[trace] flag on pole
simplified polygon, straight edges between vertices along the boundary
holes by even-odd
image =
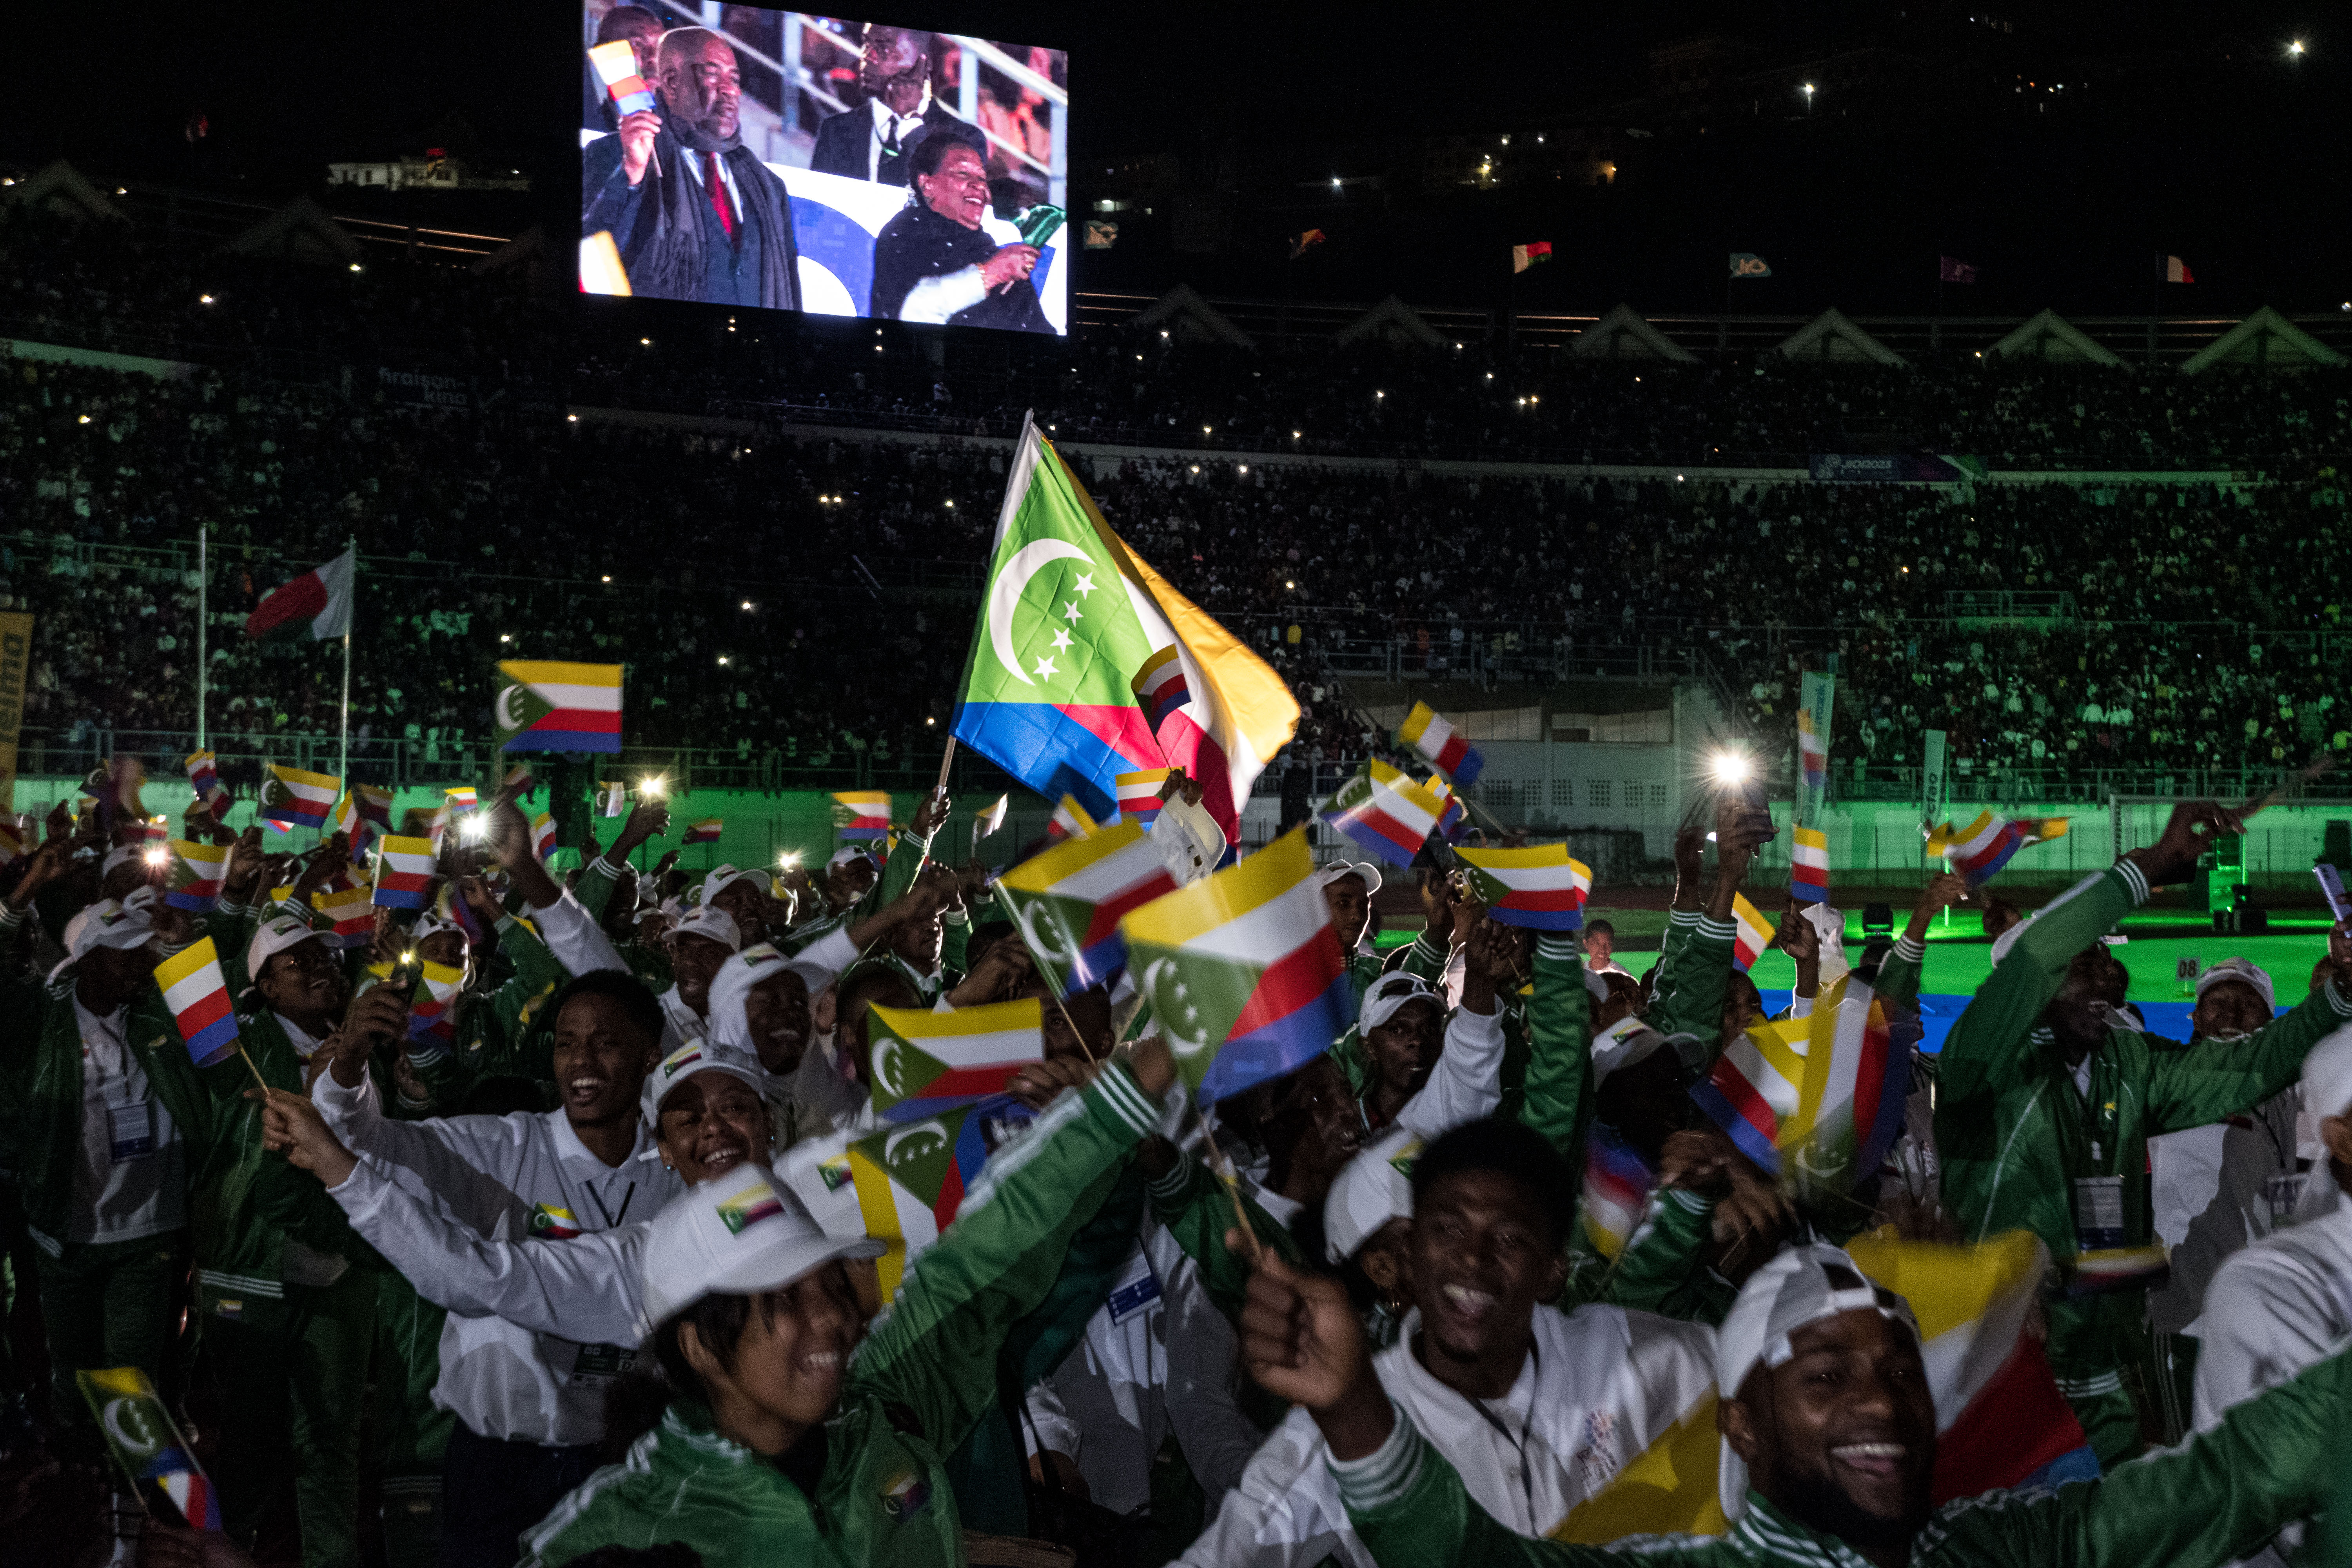
[[[500,750],[613,752],[620,752],[623,706],[623,666],[555,661],[500,661],[496,668],[500,683],[494,707]]]
[[[1801,708],[1798,716],[1798,736],[1802,782],[1808,790],[1821,790],[1827,785],[1827,755],[1824,737],[1816,730],[1811,710]]]
[[[1746,973],[1759,954],[1769,948],[1777,933],[1776,927],[1741,894],[1735,894],[1732,915],[1735,929],[1734,966],[1739,973]]]
[[[192,1530],[217,1532],[224,1527],[215,1487],[192,1454],[149,1376],[137,1367],[79,1369],[73,1374],[114,1458],[150,1509],[163,1503]]]
[[[872,1102],[877,1114],[894,1124],[923,1120],[1005,1091],[1009,1080],[1023,1066],[1044,1059],[1041,999],[1033,996],[1024,1000],[956,1008],[944,1012],[871,1006]]]
[[[881,1298],[887,1303],[894,1298],[907,1270],[951,1223],[971,1184],[979,1177],[989,1153],[982,1117],[975,1108],[961,1108],[925,1121],[856,1136],[846,1131],[797,1144],[779,1163],[778,1176],[794,1190],[829,1236],[861,1235],[886,1244],[877,1265]],[[772,1196],[763,1180],[744,1189],[749,1202]]]
[[[455,1005],[463,984],[466,971],[462,965],[448,965],[420,958],[419,978],[412,996],[407,1034],[412,1040],[429,1040],[446,1046],[455,1040]]]
[[[1054,840],[1089,837],[1099,831],[1098,825],[1075,797],[1066,795],[1057,803],[1048,820],[1048,838]]]
[[[1428,790],[1398,770],[1373,758],[1341,785],[1328,807],[1319,815],[1322,820],[1355,844],[1398,867],[1409,867],[1437,824],[1444,806]]]
[[[1759,279],[1770,277],[1772,272],[1769,263],[1761,256],[1752,253],[1730,252],[1728,276],[1732,279]]]
[[[865,841],[888,837],[890,827],[891,796],[887,792],[871,791],[835,792],[831,797],[834,803],[833,816],[839,839]]]
[[[1399,742],[1412,746],[1458,789],[1474,785],[1483,771],[1483,754],[1458,734],[1453,726],[1424,702],[1417,701],[1398,731]]]
[[[1533,266],[1550,261],[1552,255],[1552,247],[1549,242],[1538,242],[1512,246],[1512,269],[1514,274],[1521,273]]]
[[[1299,259],[1309,248],[1325,242],[1327,236],[1319,227],[1306,229],[1292,239],[1289,258],[1293,261]]]
[[[1613,1261],[1639,1224],[1657,1178],[1639,1152],[1596,1121],[1588,1127],[1582,1192],[1578,1212],[1590,1243],[1600,1256]],[[1642,1027],[1638,1019],[1629,1018],[1614,1027]]]
[[[2181,258],[2172,255],[2166,255],[2163,258],[2164,280],[2170,283],[2189,284],[2196,281],[2190,268]]]
[[[1591,883],[1591,868],[1570,857],[1565,841],[1520,848],[1462,848],[1455,851],[1489,917],[1501,924],[1549,931],[1580,931],[1583,909]]]
[[[1976,266],[1948,256],[1939,257],[1938,275],[1940,282],[1957,284],[1972,285],[1978,281],[1978,269]]]
[[[1229,844],[1239,838],[1239,816],[1257,775],[1295,731],[1300,710],[1285,680],[1245,645],[1180,594],[1108,527],[1068,466],[1032,421],[1025,426],[1010,471],[954,725],[955,735],[1049,800],[1071,794],[1097,818],[1114,813],[1118,773],[1177,765],[1205,787],[1203,804]],[[1136,689],[1149,665],[1152,672],[1149,706]]]
[[[1197,1100],[1209,1104],[1294,1070],[1330,1047],[1353,1023],[1354,1007],[1346,969],[1302,828],[1291,831],[1250,858],[1129,913],[1120,924],[1139,984],[1151,999],[1155,1017]]]
[[[681,841],[684,846],[718,842],[721,836],[724,819],[715,817],[688,824]]]
[[[657,103],[654,93],[638,71],[634,46],[625,38],[591,47],[586,53],[614,107],[616,119],[637,111],[653,110]]]
[[[350,630],[355,572],[355,545],[330,562],[295,578],[269,593],[247,620],[244,630],[248,638],[307,629],[312,640],[327,640],[346,636]]]
[[[387,908],[419,910],[425,908],[435,871],[435,847],[429,839],[386,835],[378,841],[376,874],[373,889],[373,903]]]
[[[1849,1192],[1856,1180],[1877,1168],[1901,1125],[1904,1096],[1908,1089],[1908,1056],[1892,1052],[1883,1007],[1862,979],[1850,973],[1823,989],[1810,1016],[1754,1025],[1724,1051],[1707,1079],[1692,1088],[1691,1096],[1750,1160],[1775,1174],[1787,1173],[1801,1195]]]
[[[299,826],[323,829],[341,787],[340,778],[273,763],[269,765],[259,805],[261,817],[280,832],[290,832]]]
[[[210,751],[197,751],[188,755],[184,764],[197,801],[201,805],[216,806],[225,804],[228,797],[226,790],[219,784],[215,753]]]
[[[626,809],[626,784],[619,781],[600,781],[596,784],[599,816],[608,818],[621,816]]]
[[[158,965],[154,973],[158,985],[196,1067],[206,1068],[222,1061],[238,1047],[238,1033],[231,1001],[212,938],[202,938]]]
[[[1160,816],[1163,790],[1172,770],[1160,768],[1118,774],[1115,781],[1120,816],[1149,831]]]
[[[188,840],[171,840],[172,863],[169,886],[163,900],[170,907],[195,913],[208,912],[217,906],[225,876],[228,848]]]
[[[2039,1287],[2048,1265],[2047,1252],[2032,1232],[2010,1231],[1971,1246],[1897,1239],[1887,1226],[1850,1239],[1845,1249],[1865,1276],[1907,1300],[1918,1325],[1922,1356],[1936,1409],[1937,1440],[1930,1498],[1935,1504],[2017,1486],[2035,1471],[2088,1441],[2056,1384],[2039,1337],[2028,1329]]]
[[[1038,966],[1051,976],[1065,996],[1109,980],[1127,963],[1128,953],[1118,923],[1127,914],[1176,889],[1157,847],[1136,822],[1124,822],[1095,834],[1068,837],[1001,874],[997,891]]]
[[[1793,830],[1790,867],[1790,892],[1793,899],[1806,902],[1827,902],[1829,890],[1830,863],[1826,831],[1798,826]]]
[[[1928,837],[1927,855],[1944,858],[1952,869],[1962,875],[1973,889],[2000,870],[2022,847],[2064,837],[2071,822],[2067,817],[2006,819],[1986,809],[1964,829],[1955,832],[1948,822],[1937,827]]]
[[[1459,842],[1467,820],[1465,803],[1447,783],[1443,774],[1433,774],[1423,785],[1442,807],[1434,831],[1450,845]]]
[[[543,864],[557,847],[558,826],[551,813],[541,813],[533,816],[530,823],[532,852]]]
[[[366,946],[372,939],[374,921],[374,906],[370,887],[362,880],[339,877],[332,886],[311,894],[312,906],[331,923],[323,939],[330,947],[345,949]]]
[[[1001,829],[1009,809],[1009,795],[1001,795],[994,803],[975,812],[976,835],[975,839],[992,837]]]

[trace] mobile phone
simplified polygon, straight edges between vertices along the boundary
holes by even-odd
[[[2323,862],[2315,866],[2314,871],[2335,921],[2340,928],[2352,921],[2352,901],[2347,901],[2347,895],[2338,868],[2332,864]]]

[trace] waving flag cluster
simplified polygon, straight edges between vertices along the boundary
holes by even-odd
[[[219,784],[215,753],[210,751],[198,751],[187,755],[184,765],[197,801],[201,805],[217,808],[228,800],[227,791]]]
[[[1892,1051],[1884,1010],[1862,979],[1850,973],[1822,990],[1809,1017],[1757,1024],[1726,1049],[1708,1078],[1692,1089],[1692,1097],[1749,1158],[1767,1170],[1788,1175],[1801,1193],[1848,1193],[1856,1180],[1878,1168],[1901,1125],[1903,1099],[1908,1089],[1908,1057]]]
[[[373,892],[373,903],[389,908],[416,910],[425,909],[435,871],[436,857],[431,840],[387,835],[377,842],[378,859]]]
[[[1412,746],[1458,788],[1465,788],[1475,783],[1484,769],[1483,754],[1424,702],[1417,701],[1398,731],[1399,742]]]
[[[1799,902],[1827,902],[1829,893],[1830,866],[1827,835],[1824,830],[1799,826],[1794,828],[1790,864],[1790,894]]]
[[[1732,915],[1735,931],[1733,964],[1739,973],[1747,973],[1759,956],[1770,946],[1777,934],[1777,928],[1742,894],[1735,894]]]
[[[172,859],[169,884],[163,899],[169,907],[196,913],[208,912],[216,907],[221,895],[228,848],[188,840],[171,840]]]
[[[1948,823],[1937,827],[1929,836],[1926,851],[1931,857],[1940,856],[1974,888],[1982,884],[2003,868],[2022,847],[2063,837],[2071,821],[2065,817],[2011,819],[2000,817],[1988,808],[1965,828],[1955,832]]]
[[[1324,821],[1360,847],[1398,867],[1409,867],[1441,818],[1444,806],[1430,791],[1397,769],[1372,759],[1343,784],[1321,816]]]
[[[1002,874],[997,891],[1034,960],[1067,996],[1112,978],[1128,962],[1127,947],[1119,928],[1124,916],[1177,889],[1159,852],[1139,826],[1129,821],[1087,836],[1068,837]]]
[[[271,763],[259,804],[259,814],[266,822],[283,833],[299,827],[324,829],[341,788],[339,777]]]
[[[1005,1091],[1008,1081],[1022,1067],[1043,1059],[1042,1001],[1034,998],[941,1011],[871,1007],[872,1101],[877,1113],[888,1122],[918,1121]]]
[[[1520,848],[1462,849],[1455,851],[1490,918],[1503,924],[1549,931],[1581,930],[1584,906],[1592,880],[1590,868],[1570,857],[1565,842]]]
[[[1162,806],[1162,794],[1172,770],[1165,767],[1119,773],[1115,780],[1118,810],[1122,819],[1135,824],[1148,832],[1158,819]]]
[[[1302,828],[1286,835],[1254,856],[1129,913],[1121,923],[1134,970],[1181,1071],[1202,1103],[1213,1102],[1294,1070],[1322,1052],[1353,1022],[1352,991]]]
[[[204,937],[157,966],[154,977],[196,1067],[205,1068],[223,1060],[238,1047],[238,1032],[231,1001],[212,938]]]
[[[500,749],[562,752],[620,752],[623,706],[623,666],[555,661],[502,661],[497,666],[500,683],[494,706]]]
[[[831,796],[837,839],[864,841],[888,837],[890,829],[891,796],[887,792],[869,791],[835,792]]]

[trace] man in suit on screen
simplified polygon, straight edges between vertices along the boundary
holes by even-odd
[[[961,141],[985,158],[985,140],[982,132],[931,100],[932,66],[926,34],[904,28],[868,24],[865,31],[859,68],[859,88],[868,95],[866,103],[820,122],[810,166],[814,171],[904,187],[908,184],[908,167],[915,138],[943,133]]]

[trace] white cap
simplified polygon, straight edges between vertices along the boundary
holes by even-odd
[[[306,941],[324,936],[299,918],[280,914],[263,920],[249,941],[245,956],[245,967],[249,980],[257,984],[270,958]]]
[[[715,896],[738,881],[748,879],[755,883],[763,894],[770,892],[770,879],[765,872],[741,869],[723,862],[707,875],[700,887],[699,901],[705,907],[709,907]]]
[[[868,850],[861,846],[844,845],[834,852],[825,862],[825,869],[830,870],[854,860],[864,859],[876,864],[878,869],[879,862]]]
[[[733,952],[740,949],[741,940],[740,931],[732,918],[723,910],[706,906],[697,906],[679,920],[669,933],[673,940],[684,936],[700,937],[719,942]]]
[[[1390,1220],[1413,1215],[1410,1171],[1424,1147],[1419,1135],[1401,1125],[1390,1129],[1363,1148],[1345,1164],[1329,1189],[1323,1210],[1328,1256],[1334,1264],[1345,1261]]]
[[[1668,1037],[1635,1016],[1629,1016],[1593,1037],[1591,1045],[1592,1084],[1595,1091],[1614,1073],[1634,1066],[1670,1044]]]
[[[131,952],[146,946],[153,937],[152,909],[156,900],[152,887],[134,889],[126,900],[101,900],[81,910],[68,921],[63,934],[66,957],[48,973],[52,982],[75,962],[95,949],[105,947]]]
[[[2228,981],[2235,981],[2252,986],[2260,995],[2266,1009],[2274,1009],[2276,1005],[2273,981],[2266,972],[2245,958],[2232,957],[2221,961],[2205,970],[2196,980],[2195,996],[2200,1002],[2210,986]]]
[[[1386,1024],[1402,1006],[1417,999],[1433,1001],[1442,1018],[1446,1010],[1444,995],[1422,978],[1401,970],[1381,975],[1368,987],[1360,1010],[1359,1031],[1367,1037],[1371,1029]]]
[[[658,1110],[663,1099],[690,1078],[714,1070],[737,1079],[764,1099],[772,1080],[750,1048],[707,1037],[689,1041],[669,1054],[646,1077],[641,1097],[641,1111],[647,1125],[658,1128]]]
[[[2301,1077],[2303,1108],[2316,1121],[2352,1112],[2352,1023],[2339,1026],[2315,1044],[2304,1059]]]
[[[1345,876],[1353,874],[1364,883],[1367,898],[1379,892],[1382,886],[1382,875],[1377,864],[1369,861],[1357,863],[1342,859],[1332,862],[1321,868],[1318,876],[1318,887],[1327,886]]]
[[[644,1257],[643,1303],[648,1322],[658,1326],[709,1294],[750,1295],[785,1287],[835,1258],[876,1258],[885,1250],[882,1244],[866,1238],[829,1237],[794,1197],[764,1168],[744,1165],[687,1191],[661,1211],[650,1224]]]
[[[1588,968],[1583,971],[1583,981],[1586,988],[1595,1003],[1604,1004],[1608,1001],[1611,988],[1602,972]]]
[[[1822,1242],[1788,1246],[1749,1277],[1718,1329],[1716,1341],[1717,1379],[1719,1400],[1734,1400],[1749,1373],[1759,1365],[1774,1369],[1790,1359],[1790,1335],[1814,1323],[1852,1310],[1873,1310],[1906,1327],[1916,1342],[1919,1333],[1916,1319],[1905,1300],[1870,1279],[1843,1250]],[[1718,1473],[1719,1499],[1727,1518],[1736,1520],[1743,1511],[1748,1478],[1745,1467],[1727,1442],[1722,1443]]]
[[[1814,930],[1819,941],[1819,983],[1823,985],[1831,984],[1849,973],[1851,966],[1844,954],[1844,914],[1823,902],[1804,906],[1801,913]]]
[[[782,973],[800,974],[812,1001],[832,979],[832,972],[824,966],[787,957],[770,943],[764,942],[744,950],[723,963],[709,984],[707,1010],[710,1037],[747,1049],[756,1049],[749,1033],[747,1012],[749,995],[758,986]]]
[[[420,944],[433,936],[445,932],[456,932],[464,936],[464,928],[428,910],[420,914],[409,929],[408,937],[412,944]]]
[[[101,875],[110,872],[116,867],[129,861],[141,852],[139,848],[129,845],[117,845],[106,850],[101,858],[100,867]]]

